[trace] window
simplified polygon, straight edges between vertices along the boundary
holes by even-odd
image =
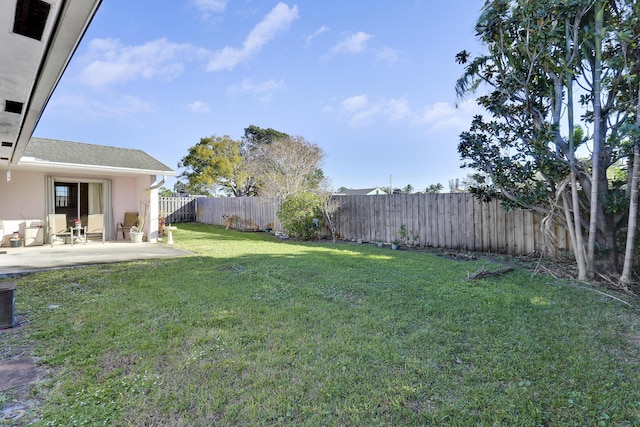
[[[70,207],[70,190],[69,186],[65,185],[55,185],[55,207]]]

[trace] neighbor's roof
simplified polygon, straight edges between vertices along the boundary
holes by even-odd
[[[40,138],[31,138],[18,164],[19,166],[43,167],[59,169],[90,170],[103,172],[166,175],[175,175],[174,171],[169,167],[141,150],[74,142]]]
[[[387,194],[387,192],[383,190],[378,187],[374,188],[358,189],[345,189],[345,190],[338,193],[336,194],[341,195],[368,195],[383,194]]]

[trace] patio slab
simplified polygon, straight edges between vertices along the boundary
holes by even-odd
[[[193,253],[162,243],[133,243],[126,241],[124,242],[90,242],[86,244],[43,246],[11,248],[7,247],[0,248],[0,278],[53,269],[89,265],[123,262],[148,259],[171,258],[193,255]]]

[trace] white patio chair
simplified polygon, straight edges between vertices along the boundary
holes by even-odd
[[[57,241],[61,237],[66,240],[66,237],[69,237],[71,241],[71,245],[73,245],[72,233],[67,224],[66,215],[64,214],[48,214],[48,230],[49,242],[52,248],[55,241]]]
[[[104,215],[102,214],[89,214],[87,220],[87,224],[84,228],[84,243],[86,244],[89,236],[96,236],[100,235],[102,238],[102,243],[105,244],[105,238]]]

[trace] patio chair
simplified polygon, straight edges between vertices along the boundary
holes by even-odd
[[[125,212],[124,218],[124,222],[118,222],[116,225],[116,242],[118,238],[118,234],[121,230],[124,240],[125,236],[125,230],[130,232],[131,227],[137,224],[138,212]]]
[[[105,238],[104,215],[102,214],[89,214],[87,220],[87,224],[84,228],[84,243],[86,244],[89,236],[95,236],[100,235],[102,238],[102,243],[105,244]]]
[[[66,237],[70,237],[71,245],[73,245],[72,233],[67,224],[66,215],[64,214],[48,214],[48,231],[49,241],[52,248],[54,242],[60,238],[66,239]]]

